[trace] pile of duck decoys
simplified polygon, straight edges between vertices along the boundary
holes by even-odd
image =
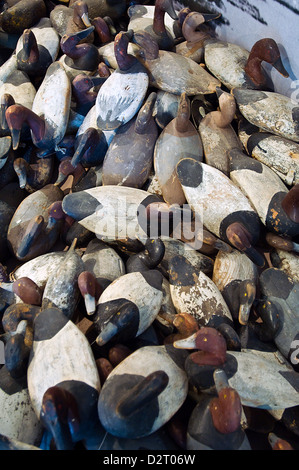
[[[0,264],[0,449],[19,450],[256,450],[299,450],[299,107],[289,98],[276,91],[264,64],[287,77],[276,42],[270,38],[260,39],[250,51],[217,38],[214,29],[220,15],[187,7],[177,10],[171,0],[142,3],[123,0],[6,0],[0,13]]]

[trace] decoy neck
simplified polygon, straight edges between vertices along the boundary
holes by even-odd
[[[21,132],[24,123],[28,124],[33,134],[36,141],[39,141],[43,139],[45,132],[45,121],[35,113],[31,110],[22,105],[14,104],[7,109],[5,113],[5,117],[11,134],[13,151],[17,149],[19,144]]]
[[[172,346],[182,349],[198,349],[201,350],[192,354],[192,358],[195,363],[201,365],[222,365],[226,360],[226,352],[227,348],[225,338],[215,328],[207,327],[201,327],[199,331],[188,337],[174,342]]]
[[[295,223],[299,223],[299,183],[295,185],[288,191],[288,192],[282,201],[282,207],[285,212],[290,219]]]
[[[23,33],[23,47],[22,62],[26,62],[30,64],[34,64],[38,62],[39,58],[39,51],[38,46],[35,35],[34,34],[30,29],[25,29]]]
[[[154,106],[156,101],[157,95],[157,93],[153,92],[148,96],[148,97],[146,101],[138,113],[135,123],[135,132],[139,134],[142,134],[146,132],[149,123],[152,118],[152,114]]]
[[[1,96],[0,101],[0,128],[3,130],[7,130],[8,126],[5,115],[7,109],[11,106],[15,104],[15,101],[12,95],[6,93]]]
[[[187,42],[191,44],[200,42],[204,40],[210,35],[205,32],[197,30],[197,27],[206,22],[214,20],[218,18],[221,14],[205,14],[194,11],[186,15],[182,25],[182,33]]]
[[[130,390],[126,393],[124,397],[119,402],[116,410],[118,414],[124,417],[128,417],[132,416],[135,412],[142,412],[142,409],[147,405],[154,399],[164,391],[168,384],[169,380],[168,376],[163,370],[159,370],[150,374],[142,380]]]
[[[214,426],[220,433],[226,434],[234,432],[240,427],[242,408],[240,397],[236,390],[230,387],[229,385],[224,371],[220,369],[216,369],[213,375],[218,397],[211,400],[209,407]]]
[[[216,93],[218,98],[219,106],[219,110],[208,113],[205,119],[211,127],[214,125],[217,127],[222,128],[227,127],[232,121],[235,115],[236,111],[236,104],[235,99],[232,94],[224,91],[220,88],[216,86]]]
[[[73,21],[79,28],[84,29],[89,27],[92,26],[88,14],[88,6],[86,2],[82,0],[77,0],[74,4],[73,11],[74,9],[73,16]]]
[[[145,31],[138,31],[133,34],[132,41],[136,44],[141,48],[138,52],[139,56],[145,60],[153,60],[158,58],[159,56],[159,48],[158,44],[153,38],[150,34]]]
[[[74,447],[74,443],[72,437],[78,430],[80,423],[77,403],[73,395],[68,391],[59,386],[55,386],[49,388],[44,394],[42,402],[42,406],[40,414],[40,419],[44,425],[53,436],[57,450],[72,450]]]
[[[121,31],[115,36],[114,43],[114,52],[118,67],[121,71],[125,71],[130,69],[138,60],[132,55],[127,53],[128,47],[129,42],[134,39],[134,34],[132,30],[130,30],[126,32]]]
[[[190,101],[186,93],[185,92],[181,94],[181,95],[179,103],[177,115],[175,119],[175,127],[178,132],[184,133],[189,128],[190,122]]]
[[[265,38],[256,42],[253,46],[250,52],[245,68],[246,73],[256,86],[261,86],[266,85],[266,78],[261,66],[262,60],[270,64],[281,74],[285,77],[289,76],[282,63],[279,49],[277,43],[273,39],[269,38]]]
[[[97,17],[92,20],[92,24],[95,28],[95,30],[102,45],[109,43],[112,39],[112,35],[109,26],[106,21],[102,18],[101,17]]]
[[[172,0],[156,0],[155,5],[153,21],[153,31],[157,34],[161,34],[165,32],[166,32],[165,22],[164,21],[165,13],[168,13],[170,17],[174,20],[177,20],[178,18],[177,14],[174,8]]]
[[[251,245],[252,237],[248,230],[244,226],[244,225],[238,222],[233,222],[235,223],[230,224],[226,230],[226,235],[228,239],[232,246],[239,250],[247,255],[249,259],[259,267],[263,267],[265,263],[263,256]]]

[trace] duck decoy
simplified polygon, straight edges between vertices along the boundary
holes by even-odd
[[[151,35],[158,45],[160,50],[171,50],[174,46],[174,39],[172,34],[167,29],[164,19],[167,13],[173,21],[178,19],[172,0],[155,0],[153,18],[146,19],[133,13],[132,8],[128,9],[129,22],[128,29],[132,29],[134,32],[142,30]]]
[[[94,26],[90,26],[90,27],[72,34],[61,36],[60,45],[63,55],[59,60],[59,61],[64,68],[71,81],[79,74],[92,75],[96,73],[99,64],[101,60],[97,47],[91,43],[80,43],[81,40],[89,36],[94,30]]]
[[[54,168],[54,160],[53,155],[49,155],[48,157],[35,159],[35,162],[30,163],[24,158],[16,158],[13,164],[14,168],[19,180],[19,185],[21,189],[25,189],[28,193],[32,193],[42,188],[46,185],[50,183],[53,174]]]
[[[16,48],[17,66],[19,70],[26,72],[31,79],[39,77],[43,78],[48,68],[58,57],[60,45],[60,38],[56,30],[52,26],[49,18],[46,17],[42,19],[30,29],[25,29],[17,44]]]
[[[195,317],[200,325],[208,326],[217,326],[221,323],[226,323],[232,326],[233,322],[232,317],[224,298],[215,284],[203,271],[199,271],[182,255],[176,255],[168,261],[168,268],[171,297],[177,313],[186,312]]]
[[[241,190],[246,196],[258,214],[263,224],[271,231],[278,234],[292,237],[299,234],[299,219],[296,215],[297,207],[297,195],[294,196],[294,201],[288,204],[288,200],[293,197],[291,191],[296,192],[296,185],[289,191],[278,175],[267,166],[248,156],[238,149],[233,149],[228,152],[230,178]]]
[[[274,135],[268,132],[255,132],[249,136],[246,145],[246,149],[249,155],[264,164],[270,167],[282,180],[286,185],[291,186],[299,183],[299,161],[298,157],[299,153],[299,144],[277,135]]]
[[[81,115],[86,116],[95,103],[96,98],[98,93],[98,86],[102,85],[108,76],[104,77],[98,76],[90,76],[83,74],[79,74],[73,79],[72,84],[72,93],[76,103],[75,108],[76,113],[83,114]],[[108,69],[109,74],[110,73]]]
[[[118,20],[126,12],[127,4],[125,0],[115,0],[117,1],[111,0],[85,0],[86,4],[87,4],[89,17],[92,20],[98,17],[109,17],[113,20]],[[70,0],[68,6],[73,8],[77,0]]]
[[[271,322],[271,318],[273,307],[278,319],[278,324],[275,328],[274,341],[277,347],[284,357],[288,359],[298,372],[298,359],[293,361],[294,352],[298,343],[297,339],[299,336],[299,322],[297,310],[298,300],[298,283],[290,277],[283,271],[277,268],[271,267],[261,273],[259,277],[259,282],[263,301],[260,310],[263,310],[263,315],[268,315]]]
[[[102,179],[103,185],[118,185],[134,187],[141,189],[147,180],[152,169],[154,149],[158,135],[158,129],[152,114],[156,97],[156,93],[152,92],[145,101],[135,117],[125,124],[119,127],[108,148],[103,163],[103,168]]]
[[[246,254],[253,262],[259,266],[263,266],[265,262],[263,257],[254,247],[258,240],[260,235],[261,222],[258,215],[249,202],[247,198],[239,188],[225,175],[219,170],[205,163],[186,158],[181,160],[177,166],[177,171],[178,177],[182,185],[188,203],[195,212],[197,210],[202,211],[202,216],[206,227],[212,234]]]
[[[37,417],[49,433],[50,438],[54,438],[56,450],[72,450],[76,442],[83,441],[88,442],[96,431],[98,426],[97,403],[101,387],[94,356],[87,339],[83,332],[57,308],[49,308],[41,311],[34,321],[34,335],[27,373],[28,387],[31,402]]]
[[[299,142],[299,125],[298,108],[292,99],[279,93],[241,88],[236,87],[231,90],[240,111],[244,118],[252,124],[265,131],[278,135],[295,142]]]
[[[219,102],[219,110],[209,112],[200,122],[198,129],[201,138],[204,151],[204,162],[220,170],[227,176],[229,176],[229,164],[227,156],[227,152],[234,147],[243,150],[242,144],[231,123],[235,116],[236,110],[236,103],[233,96],[229,93],[225,92],[217,87],[216,92]]]
[[[169,124],[172,119],[176,118],[179,106],[180,96],[172,93],[165,92],[161,90],[157,90],[157,95],[154,107],[153,114],[155,121],[161,131]]]
[[[176,173],[176,165],[182,158],[189,157],[199,161],[203,160],[203,149],[201,139],[197,131],[190,120],[190,100],[185,93],[181,93],[177,115],[162,131],[157,140],[154,151],[154,168],[161,187],[164,201],[170,204],[177,204],[181,205],[185,203],[186,199]]]
[[[263,61],[270,64],[280,73],[285,77],[289,76],[282,63],[278,46],[276,42],[271,38],[263,38],[256,42],[252,47],[250,53],[245,49],[239,45],[216,39],[209,39],[205,41],[204,48],[204,57],[205,63],[210,72],[214,75],[229,89],[236,87],[244,89],[271,89],[273,86],[262,65]]]
[[[42,292],[39,286],[33,281],[28,277],[22,277],[12,282],[0,282],[0,288],[8,291],[14,294],[16,301],[21,301],[27,304],[36,305],[41,305],[42,297]]]
[[[52,26],[58,33],[61,38],[65,34],[70,35],[75,32],[82,30],[91,26],[91,23],[88,14],[88,6],[84,0],[77,0],[72,7],[67,6],[62,4],[57,4],[51,11],[49,17],[51,21]],[[83,40],[93,42],[94,38],[92,34]]]
[[[137,439],[148,435],[161,428],[175,413],[182,405],[187,396],[188,386],[187,378],[183,369],[184,355],[177,355],[171,344],[164,346],[145,346],[138,349],[121,362],[109,375],[102,388],[98,403],[98,412],[101,423],[108,433],[118,437]],[[119,392],[125,388],[125,394]]]
[[[229,386],[236,390],[240,397],[242,405],[257,408],[271,410],[284,410],[298,405],[298,385],[299,375],[285,358],[276,350],[272,351],[242,348],[241,351],[227,349],[225,340],[221,333],[213,328],[201,327],[199,331],[188,338],[173,342],[174,347],[199,350],[190,353],[185,362],[185,368],[190,384],[200,392],[211,394],[215,393],[215,383],[213,377],[214,370],[221,368],[227,375]]]
[[[134,272],[143,272],[152,269],[156,268],[162,260],[164,256],[165,252],[165,247],[164,243],[160,238],[152,239],[149,238],[144,245],[144,249],[135,254],[132,254],[127,260],[125,265],[127,273]]]
[[[216,397],[203,394],[199,397],[199,402],[195,407],[191,414],[188,424],[187,435],[187,450],[251,450],[251,446],[246,434],[241,425],[242,407],[239,395],[236,390],[230,387],[225,372],[220,369],[216,369],[214,373],[214,380],[217,393]]]
[[[26,379],[26,373],[22,378],[14,379],[11,375],[4,364],[0,371],[0,382],[1,418],[0,433],[10,439],[16,439],[28,445],[39,446],[42,436],[43,429],[41,424],[33,409],[28,390]]]
[[[57,202],[62,200],[64,194],[60,189],[50,183],[43,188],[29,195],[23,200],[14,213],[9,225],[7,235],[8,242],[13,254],[21,261],[27,261],[48,251],[54,244],[58,238],[61,226],[61,222],[64,216]]]
[[[109,341],[123,342],[140,335],[152,324],[160,309],[162,301],[162,275],[156,270],[149,270],[141,272],[132,272],[125,274],[114,281],[106,287],[100,297],[96,306],[96,311],[93,317],[93,325],[97,333],[96,341],[99,346],[105,345]]]
[[[12,136],[12,145],[14,150],[18,148],[21,130],[24,123],[29,124],[33,144],[41,150],[50,152],[54,150],[64,136],[66,131],[69,115],[71,96],[71,83],[62,66],[57,62],[53,62],[48,68],[44,78],[35,96],[31,110],[20,105],[14,105],[9,107],[5,113],[7,122]],[[59,94],[57,94],[57,86],[59,86]],[[53,106],[48,104],[53,103]]]
[[[176,45],[174,49],[175,52],[191,59],[198,63],[203,62],[204,54],[204,41],[211,37],[212,31],[199,29],[199,26],[209,21],[215,20],[219,18],[220,14],[210,14],[200,13],[196,11],[190,11],[184,18],[182,22],[182,34],[185,40]]]
[[[27,320],[22,320],[18,325],[16,330],[0,335],[2,341],[4,342],[5,346],[4,352],[5,356],[5,365],[10,375],[15,379],[20,379],[25,376],[26,376],[28,364],[30,350],[32,346],[32,339],[33,335],[31,327],[27,325]]]
[[[136,57],[146,69],[149,75],[149,85],[158,89],[179,95],[184,92],[189,96],[196,95],[201,93],[206,94],[210,94],[216,92],[216,87],[221,85],[219,81],[202,67],[191,59],[182,56],[174,52],[168,51],[160,50],[156,41],[145,31],[139,31],[133,34],[133,42],[140,46],[140,50],[137,53]]]
[[[56,272],[49,276],[43,292],[42,303],[42,309],[48,309],[54,307],[59,309],[67,318],[72,319],[74,318],[75,311],[79,298],[78,278],[80,273],[84,271],[84,264],[80,255],[75,251],[76,241],[75,240],[63,257],[57,267]]]
[[[8,33],[15,34],[22,34],[25,28],[30,28],[33,26],[41,19],[47,16],[47,8],[44,0],[21,0],[10,7],[6,9],[0,14],[0,18],[1,26],[2,30]]]
[[[97,126],[103,130],[112,130],[127,123],[139,110],[143,103],[148,88],[149,80],[147,72],[143,65],[133,56],[127,53],[128,44],[134,34],[131,30],[127,32],[121,32],[116,35],[114,41],[114,49],[118,67],[110,76],[101,87],[97,96],[96,102]]]
[[[258,281],[258,274],[256,265],[243,253],[233,249],[230,253],[218,251],[215,260],[212,279],[215,284],[221,293],[229,309],[234,320],[236,320],[242,325],[247,324],[251,308],[256,296],[256,288]]]
[[[146,209],[148,205],[154,202],[159,202],[160,198],[143,190],[129,187],[109,185],[107,186],[100,186],[86,190],[66,195],[63,199],[62,205],[64,213],[75,219],[83,226],[97,235],[98,238],[104,241],[127,240],[125,239],[137,240],[142,243],[142,240],[146,241],[148,237],[155,238],[147,233],[148,227],[148,218],[146,213]],[[152,228],[153,233],[156,229],[154,222]]]

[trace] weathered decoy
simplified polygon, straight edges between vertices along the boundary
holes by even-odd
[[[198,29],[200,25],[206,22],[214,20],[219,18],[220,14],[210,14],[200,13],[196,11],[190,11],[185,17],[182,23],[182,34],[185,40],[186,41],[181,42],[175,46],[174,51],[179,54],[189,58],[193,60],[198,63],[203,62],[204,52],[204,41],[212,36],[210,31]]]
[[[229,165],[227,153],[230,149],[235,148],[243,149],[240,139],[234,130],[232,124],[236,111],[236,103],[232,95],[218,88],[217,87],[216,91],[219,102],[219,110],[209,112],[201,121],[198,127],[198,131],[201,138],[204,151],[204,162],[222,171],[225,175],[229,176]]]
[[[294,280],[294,281],[299,282],[299,270],[298,272],[299,264],[299,257],[297,253],[283,249],[276,248],[275,251],[270,252],[270,257],[272,266],[280,269],[285,272],[288,276]]]
[[[98,91],[98,86],[105,82],[106,77],[94,76],[90,76],[83,74],[79,74],[73,79],[72,84],[72,89],[73,97],[76,103],[75,108],[76,113],[83,114],[81,115],[86,116],[88,112],[92,107],[95,103]]]
[[[133,34],[133,42],[140,46],[140,50],[138,51],[136,56],[144,66],[148,72],[150,85],[158,89],[179,95],[184,92],[189,96],[202,93],[205,94],[215,93],[217,86],[220,87],[220,82],[212,75],[191,59],[182,56],[174,52],[159,50],[158,45],[150,35],[144,31],[139,31]]]
[[[41,305],[42,297],[42,292],[40,288],[33,280],[28,277],[23,276],[12,282],[0,282],[0,288],[8,291],[14,294],[15,298],[15,301],[21,301],[27,304],[36,305]]]
[[[44,151],[52,152],[55,148],[64,137],[68,123],[71,97],[71,83],[63,68],[58,62],[54,62],[48,68],[44,78],[35,96],[31,110],[20,105],[14,105],[9,107],[5,113],[8,126],[11,132],[13,149],[18,148],[22,128],[25,123],[30,127],[32,140],[33,144]],[[57,88],[59,84],[59,94],[57,94]]]
[[[258,274],[256,265],[243,253],[233,249],[230,253],[221,251],[218,251],[215,260],[212,279],[215,284],[221,293],[229,309],[234,320],[243,325],[247,323],[249,317],[250,311],[256,296],[256,288],[258,280]]]
[[[113,20],[117,20],[126,12],[127,5],[125,0],[118,0],[114,1],[108,0],[85,0],[86,4],[87,4],[89,17],[92,20],[98,17],[109,17]],[[73,7],[77,0],[70,0],[69,7]]]
[[[165,252],[165,246],[163,241],[159,238],[151,239],[149,238],[146,242],[144,246],[144,250],[130,256],[127,260],[125,264],[127,273],[134,272],[141,272],[156,268],[162,260],[164,256]]]
[[[55,272],[48,277],[43,293],[42,304],[42,308],[46,309],[54,307],[59,309],[68,319],[73,319],[74,317],[76,307],[79,300],[78,276],[84,271],[84,264],[79,254],[75,251],[76,239],[62,258]]]
[[[233,149],[228,152],[230,178],[241,190],[246,196],[258,214],[263,224],[271,231],[278,234],[292,237],[299,234],[299,220],[297,213],[299,206],[297,200],[298,192],[295,185],[290,192],[278,175],[267,166],[248,156],[238,149]],[[292,191],[295,192],[294,200],[290,201],[292,197]]]
[[[235,87],[231,91],[235,99],[239,110],[247,121],[265,131],[278,135],[295,142],[299,142],[298,111],[298,107],[291,98],[280,93],[240,88]]]
[[[176,173],[176,166],[181,159],[189,157],[202,162],[203,157],[203,151],[202,142],[198,132],[190,121],[190,100],[185,93],[181,93],[177,115],[162,131],[157,140],[154,151],[154,168],[161,187],[164,201],[170,204],[177,204],[182,205],[187,201]]]
[[[202,211],[202,216],[206,227],[212,234],[246,254],[253,262],[262,267],[265,262],[263,257],[254,247],[259,238],[260,234],[261,223],[259,217],[246,197],[238,187],[225,175],[219,170],[206,164],[187,158],[182,160],[177,166],[177,173],[185,194],[187,201],[193,210]]]
[[[154,149],[158,135],[158,129],[152,114],[156,97],[156,93],[152,92],[145,101],[135,117],[125,124],[119,127],[107,150],[103,163],[102,181],[103,185],[118,185],[142,188],[149,176],[153,163],[153,159]]]
[[[15,379],[21,379],[27,374],[27,370],[30,350],[32,346],[32,340],[33,334],[31,326],[27,325],[27,320],[21,320],[15,331],[6,332],[0,336],[2,341],[5,345],[4,353],[5,359],[5,366],[11,376]]]
[[[63,209],[64,213],[75,219],[86,228],[96,234],[98,238],[104,241],[110,241],[131,239],[142,243],[142,240],[146,241],[148,237],[155,238],[147,233],[148,229],[148,218],[146,213],[146,209],[149,204],[160,201],[159,197],[146,191],[139,189],[121,186],[107,185],[109,186],[100,186],[66,195],[63,200]],[[153,223],[152,228],[152,232],[158,231],[159,227]]]
[[[246,434],[241,425],[242,407],[239,395],[236,390],[229,386],[228,380],[224,371],[220,369],[216,369],[214,373],[214,379],[217,392],[217,397],[202,394],[199,398],[199,402],[195,407],[188,422],[187,439],[187,450],[252,450]]]
[[[49,308],[41,311],[34,321],[34,339],[30,357],[27,375],[29,393],[32,405],[37,417],[50,434],[50,439],[54,438],[56,450],[72,450],[77,442],[83,440],[87,443],[92,438],[98,427],[97,402],[101,387],[94,357],[87,339],[83,332],[57,308]]]
[[[0,372],[0,387],[1,412],[0,433],[10,439],[16,439],[28,445],[32,445],[39,446],[42,437],[43,427],[33,409],[27,387],[26,374],[21,378],[15,380],[10,374],[5,365],[2,365]]]
[[[280,56],[280,52],[277,44],[272,38],[263,38],[256,42],[252,47],[250,53],[245,49],[239,45],[216,39],[210,39],[205,41],[204,48],[204,57],[205,63],[210,72],[214,75],[229,89],[236,87],[241,87],[244,89],[265,89],[273,88],[270,80],[262,66],[262,62],[264,61],[270,64],[279,72],[284,76],[288,78],[288,74],[283,65]]]
[[[59,235],[61,225],[64,215],[58,206],[57,201],[61,201],[63,197],[63,193],[60,189],[50,183],[43,188],[29,195],[23,200],[14,213],[8,228],[7,239],[12,252],[19,260],[26,261],[47,252],[53,246]]]
[[[112,340],[115,342],[122,342],[140,335],[152,324],[160,309],[162,301],[162,276],[160,272],[156,270],[149,270],[141,272],[130,272],[120,277],[107,286],[100,297],[96,306],[96,310],[93,320],[94,327],[97,332],[96,343],[101,346]]]
[[[126,123],[138,112],[143,103],[149,84],[149,80],[147,72],[143,65],[133,56],[127,53],[128,43],[132,39],[133,31],[121,32],[116,35],[114,41],[114,49],[118,67],[110,76],[101,87],[97,96],[96,102],[97,126],[103,130],[113,130]]]
[[[47,8],[44,0],[21,0],[16,3],[2,12],[0,16],[1,27],[5,32],[19,35],[23,33],[24,29],[29,28],[33,26],[41,19],[47,16]]]
[[[228,378],[229,386],[235,389],[239,395],[243,406],[272,410],[283,410],[298,405],[298,387],[299,375],[285,358],[276,350],[272,351],[252,349],[232,350],[227,350],[226,342],[221,333],[213,328],[202,327],[197,333],[187,338],[174,342],[174,347],[199,350],[190,354],[185,361],[185,369],[190,382],[198,391],[206,393],[215,393],[215,386],[213,375],[215,369],[220,368],[224,370]]]
[[[91,23],[88,14],[88,6],[84,0],[77,0],[71,7],[61,4],[56,5],[51,11],[49,16],[53,27],[58,33],[61,38],[65,34],[69,35],[75,32],[82,30],[91,26]],[[94,38],[92,34],[83,40],[89,43],[89,41],[93,42]]]
[[[46,17],[44,17],[30,29],[25,29],[17,44],[16,48],[17,66],[19,70],[26,72],[31,79],[36,79],[38,76],[43,78],[48,68],[58,57],[60,46],[60,37],[56,30],[52,27],[50,19]]]
[[[160,129],[164,129],[166,125],[170,123],[177,115],[180,100],[180,96],[172,93],[165,92],[161,90],[157,90],[157,96],[154,107],[153,113],[156,123]]]
[[[97,47],[91,43],[80,43],[81,40],[89,36],[94,30],[94,26],[90,26],[90,27],[72,34],[62,36],[59,44],[64,55],[58,60],[64,68],[71,81],[79,74],[92,75],[96,73],[98,65],[101,60]]]
[[[188,383],[186,375],[183,369],[184,355],[177,354],[171,344],[164,346],[145,346],[138,349],[121,362],[109,375],[102,388],[98,403],[98,412],[101,423],[108,433],[118,437],[137,439],[148,435],[161,428],[176,412],[181,406],[186,398],[188,389]],[[125,388],[125,394],[119,392]]]
[[[246,144],[246,148],[249,155],[264,164],[270,167],[282,180],[286,185],[291,186],[299,183],[299,144],[280,136],[265,132],[255,132],[249,136]]]
[[[19,185],[21,189],[25,189],[28,193],[32,193],[37,190],[41,189],[46,185],[50,183],[53,174],[54,168],[54,159],[52,154],[43,158],[36,158],[34,162],[29,162],[24,158],[16,158],[13,164],[14,168],[19,180]]]

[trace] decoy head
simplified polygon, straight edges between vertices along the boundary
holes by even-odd
[[[23,158],[16,158],[13,163],[13,166],[19,180],[19,185],[21,189],[22,189],[26,188],[27,180],[27,175],[30,168],[30,164]]]
[[[267,242],[270,246],[279,250],[288,251],[294,251],[298,252],[299,250],[299,244],[295,243],[290,239],[273,233],[272,232],[268,232],[265,237],[265,238]]]
[[[292,187],[288,192],[282,201],[281,205],[283,209],[287,215],[293,222],[298,223],[299,223],[299,183],[298,183]]]
[[[271,432],[270,432],[268,436],[268,440],[273,450],[294,450],[294,449],[290,444],[289,442],[277,436],[275,433]]]
[[[255,299],[256,293],[256,286],[254,282],[250,280],[245,280],[240,283],[238,287],[239,301],[239,307],[238,320],[241,325],[247,325],[249,317],[251,308]]]
[[[94,26],[91,26],[85,29],[69,35],[66,34],[61,37],[60,44],[62,52],[67,55],[71,56],[72,52],[74,51],[81,40],[86,38],[95,30]]]
[[[26,304],[40,306],[42,301],[42,291],[34,281],[27,277],[22,277],[12,283],[12,288],[14,293]],[[1,288],[1,283],[0,286]]]
[[[127,53],[129,42],[134,40],[134,33],[132,29],[127,31],[122,31],[117,34],[114,39],[114,52],[115,56],[119,69],[125,71],[129,69],[134,64],[135,64],[137,59],[132,55]]]
[[[72,165],[72,157],[66,157],[61,160],[61,161],[58,168],[58,176],[56,181],[53,185],[58,186],[65,182],[69,175],[73,175],[75,178],[75,174],[79,172],[83,172],[85,170],[79,162],[76,167]]]
[[[24,258],[28,253],[30,249],[42,231],[45,224],[43,216],[40,215],[35,217],[29,222],[23,235],[23,237],[16,252],[16,256],[20,259]]]
[[[74,4],[73,10],[74,10],[73,16],[73,20],[76,25],[80,28],[87,28],[91,26],[92,26],[88,14],[88,6],[86,2],[82,0],[77,0]]]
[[[180,97],[177,114],[176,121],[176,129],[180,132],[184,132],[185,129],[189,122],[191,109],[190,106],[190,101],[186,93],[184,92],[183,92]]]
[[[28,29],[25,29],[22,36],[23,40],[23,51],[22,62],[36,63],[39,59],[39,53],[36,38],[32,30]]]
[[[142,48],[138,51],[138,55],[145,60],[153,60],[159,57],[159,46],[158,44],[153,38],[150,34],[145,31],[136,31],[133,36],[132,41],[136,44]]]
[[[98,283],[93,273],[87,271],[83,271],[78,278],[78,286],[82,296],[83,296],[85,304],[87,315],[91,315],[95,313],[96,307],[96,303],[100,296],[102,292],[102,288]]]
[[[23,105],[15,104],[6,109],[5,116],[11,134],[12,140],[12,144],[13,150],[17,149],[19,144],[21,133],[22,128],[24,123],[30,119],[30,127],[34,135],[37,140],[41,140],[43,138],[45,131],[45,121]]]
[[[220,17],[222,15],[219,13],[213,14],[209,14],[201,13],[194,11],[192,11],[187,14],[182,24],[182,33],[185,39],[189,42],[198,42],[207,38],[207,33],[204,31],[197,31],[197,27],[206,22],[212,21]]]
[[[78,431],[80,424],[78,405],[73,395],[68,391],[58,386],[54,386],[47,389],[43,396],[40,418],[43,424],[52,435],[54,439],[57,450],[72,450],[74,447],[73,437]]]
[[[215,328],[207,327],[201,327],[198,332],[195,333],[187,338],[176,341],[173,344],[174,347],[182,349],[199,349],[200,351],[191,354],[193,360],[196,364],[203,365],[222,365],[226,360],[226,352],[227,348],[225,338]]]
[[[96,148],[101,141],[103,136],[103,132],[93,127],[90,127],[84,131],[84,133],[79,136],[75,147],[75,151],[71,160],[70,164],[75,170],[81,162],[89,162],[90,156],[94,154]],[[105,145],[103,141],[103,143],[103,147]],[[68,168],[71,169],[71,167]]]
[[[3,131],[8,129],[8,127],[5,115],[7,109],[11,106],[15,104],[15,101],[12,95],[6,93],[1,96],[0,101],[0,127]]]
[[[102,44],[106,44],[113,40],[113,39],[109,26],[105,20],[105,19],[101,17],[97,17],[92,20],[92,23],[95,28],[97,34],[101,43]]]
[[[173,4],[173,0],[156,0],[155,3],[155,11],[159,13],[159,12],[168,13],[168,14],[173,20],[177,20],[179,18],[178,17]]]
[[[5,347],[4,351],[5,357],[5,365],[11,376],[16,379],[26,376],[28,363],[31,344],[27,345],[25,338],[26,337],[27,321],[23,320],[19,322],[16,330],[12,332],[6,333],[7,339],[5,342]]]
[[[136,119],[135,126],[135,131],[139,134],[145,133],[149,123],[152,118],[152,114],[155,103],[156,102],[157,94],[156,92],[152,92],[148,97],[144,104],[139,111]]]
[[[192,10],[188,7],[184,7],[186,8],[182,8],[178,13],[178,21],[181,27],[182,27],[183,24],[185,19]]]
[[[242,407],[240,397],[236,390],[229,386],[224,371],[220,369],[216,369],[213,375],[218,395],[218,397],[211,400],[209,407],[214,426],[220,433],[226,434],[234,432],[239,428],[241,419]]]
[[[238,222],[233,222],[235,223],[230,224],[226,230],[226,235],[231,245],[242,252],[244,252],[253,263],[260,267],[263,267],[265,263],[263,256],[251,245],[252,236],[244,226],[244,225]]]
[[[212,111],[208,116],[213,119],[217,127],[223,128],[229,125],[232,121],[235,115],[236,111],[236,103],[235,99],[233,95],[221,89],[220,87],[216,87],[216,93],[218,100],[220,111]]]
[[[62,201],[55,201],[49,206],[48,211],[48,217],[49,215],[48,224],[48,228],[54,226],[57,221],[63,220],[66,218],[66,214],[63,212],[62,205]]]

